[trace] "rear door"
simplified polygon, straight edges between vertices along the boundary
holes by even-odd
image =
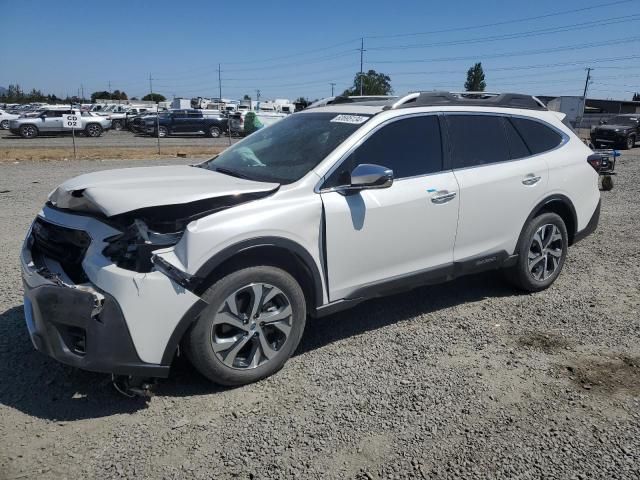
[[[548,167],[544,155],[534,155],[508,116],[488,114],[450,113],[445,116],[448,130],[449,148],[454,173],[460,187],[460,207],[459,222],[454,251],[454,261],[462,262],[480,257],[480,262],[493,261],[498,262],[501,254],[512,254],[526,219],[535,206],[545,197],[548,181]]]
[[[330,174],[321,191],[325,214],[326,248],[329,294],[331,301],[360,295],[362,288],[373,288],[391,280],[402,282],[451,265],[458,215],[457,183],[451,170],[443,170],[442,142],[438,114],[408,116],[394,119],[372,133]],[[394,170],[394,183],[390,188],[367,190],[349,194],[333,190],[348,181],[350,172],[359,164],[376,164]]]
[[[202,112],[194,110],[190,110],[186,112],[185,132],[196,133],[204,130],[205,126]]]

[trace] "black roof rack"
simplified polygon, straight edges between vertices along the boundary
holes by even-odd
[[[364,95],[362,96],[337,96],[332,100],[326,103],[329,105],[352,103],[361,103],[375,101],[385,101],[394,100],[398,98],[397,96],[379,95]]]
[[[455,92],[433,91],[431,92],[414,92],[398,100],[398,101],[386,108],[390,109],[407,108],[425,106],[484,106],[508,108],[515,108],[535,110],[547,110],[546,106],[536,97],[529,95],[513,93],[462,92]]]

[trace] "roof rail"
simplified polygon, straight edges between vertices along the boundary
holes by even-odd
[[[546,106],[537,98],[534,96],[524,94],[510,93],[476,92],[466,92],[423,91],[411,93],[403,97],[391,105],[387,109],[407,108],[425,106],[487,106],[507,108],[515,108],[537,110],[547,110]]]

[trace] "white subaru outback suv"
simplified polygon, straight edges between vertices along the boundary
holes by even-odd
[[[67,181],[55,189],[30,228],[21,255],[26,323],[35,348],[67,364],[131,379],[167,376],[175,354],[183,350],[196,368],[214,382],[231,386],[252,382],[276,372],[294,352],[302,336],[307,316],[323,316],[385,293],[448,280],[469,273],[502,268],[517,287],[532,292],[548,288],[560,274],[570,246],[596,229],[599,217],[600,198],[593,151],[534,97],[519,94],[477,95],[425,92],[386,102],[340,103],[297,113],[244,139],[213,159],[197,165],[119,169],[86,174]]]

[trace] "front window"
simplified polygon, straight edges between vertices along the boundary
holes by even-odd
[[[228,149],[218,156],[198,166],[203,168],[253,180],[286,184],[297,181],[314,168],[329,154],[367,121],[372,117],[368,115],[356,115],[319,112],[292,115],[251,135]]]

